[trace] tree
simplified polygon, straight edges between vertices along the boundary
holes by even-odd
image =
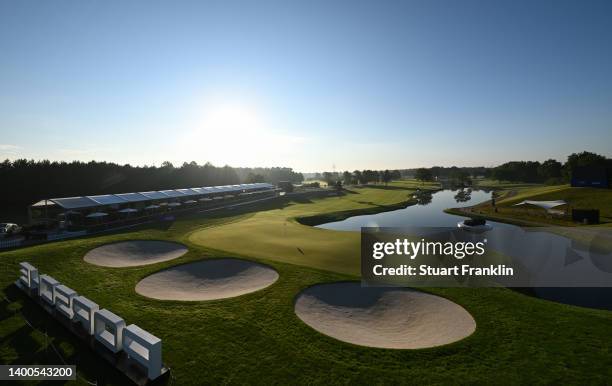
[[[540,182],[540,178],[538,174],[538,170],[540,167],[540,163],[536,161],[511,161],[498,166],[493,169],[492,175],[494,179],[502,181],[523,182]]]
[[[362,172],[358,170],[355,170],[353,173],[354,178],[356,182],[356,184],[361,184],[363,183],[363,179]]]
[[[442,176],[442,169],[444,168],[437,166],[435,166],[430,169],[433,178],[438,178]]]
[[[324,181],[328,184],[327,185],[331,187],[336,182],[336,178],[335,180],[333,173],[329,172],[324,172],[322,176]]]
[[[260,183],[264,182],[265,179],[263,175],[250,172],[247,177],[246,182],[247,183]]]
[[[611,161],[607,159],[603,156],[598,154],[586,151],[579,153],[574,153],[569,156],[563,168],[566,178],[569,179],[572,173],[576,168],[581,167],[601,167],[610,166]]]
[[[463,185],[467,185],[471,184],[471,180],[470,175],[466,170],[460,168],[454,167],[452,167],[449,176],[452,182],[456,184]]]
[[[562,175],[562,164],[554,159],[548,159],[539,166],[537,170],[539,176],[542,181],[545,181],[553,179],[559,179]]]
[[[382,179],[386,186],[391,180],[391,174],[389,170],[384,170],[384,172],[382,174]]]
[[[367,184],[371,182],[378,182],[379,180],[379,175],[378,171],[368,170],[363,170],[362,173],[361,181],[363,184]]]
[[[341,180],[337,180],[335,184],[335,187],[338,192],[342,191],[343,187],[343,184]]]
[[[428,181],[432,181],[434,179],[430,170],[426,168],[420,168],[415,171],[415,179],[416,179],[422,182]]]
[[[349,185],[353,184],[354,178],[353,180],[353,176],[349,171],[345,171],[343,174],[343,179],[344,185]]]

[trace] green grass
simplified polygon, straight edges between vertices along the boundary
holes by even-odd
[[[293,202],[281,208],[257,212],[240,221],[209,229],[196,231],[188,238],[191,242],[214,249],[240,254],[355,275],[359,274],[360,236],[358,232],[329,231],[302,224],[306,223],[310,225],[342,219],[357,214],[363,214],[395,209],[409,205],[411,190],[381,187],[356,188],[342,196],[315,200],[299,203]]]
[[[405,179],[401,180],[391,181],[388,185],[392,187],[397,187],[407,189],[413,189],[436,190],[440,189],[440,184],[437,182],[427,182],[419,181],[412,179]]]
[[[351,232],[337,232],[312,228],[297,222],[295,218],[332,213],[356,213],[405,204],[410,192],[402,189],[363,188],[343,196],[307,202],[271,202],[254,213],[247,208],[217,213],[208,218],[188,217],[165,227],[161,224],[125,233],[58,242],[0,254],[3,293],[12,301],[3,302],[0,323],[0,356],[2,363],[59,363],[40,334],[33,332],[14,311],[24,312],[42,329],[47,329],[51,340],[71,362],[76,362],[81,376],[111,384],[122,384],[125,380],[79,344],[54,321],[43,318],[38,306],[32,304],[10,284],[17,278],[17,262],[26,260],[91,299],[163,339],[164,362],[171,367],[177,385],[222,384],[388,384],[458,383],[545,384],[605,384],[612,378],[612,312],[562,305],[533,298],[505,289],[428,289],[462,305],[473,315],[477,323],[477,331],[465,340],[437,348],[417,350],[393,350],[366,348],[343,343],[318,333],[300,321],[293,312],[294,297],[304,288],[317,283],[356,278],[358,259],[358,234]],[[279,280],[266,289],[232,299],[202,302],[155,301],[136,294],[134,288],[137,282],[153,272],[190,261],[221,256],[245,256],[272,265],[280,274]],[[149,266],[121,269],[97,267],[84,262],[82,257],[90,249],[108,242],[129,239],[157,239],[184,242],[190,252],[178,259]]]
[[[555,225],[572,226],[576,225],[568,219],[560,219],[547,216],[543,209],[522,206],[516,207],[515,204],[525,200],[547,201],[552,200],[565,200],[572,209],[600,209],[600,221],[604,227],[612,225],[612,189],[582,188],[577,188],[566,185],[555,185],[551,186],[540,186],[504,189],[499,192],[497,203],[498,211],[495,213],[489,202],[476,205],[472,208],[474,213],[493,219],[501,221],[514,222],[521,224],[546,225]],[[465,213],[460,211],[451,211],[460,214]]]
[[[532,187],[541,186],[541,184],[533,183],[516,182],[506,181],[502,181],[490,179],[474,179],[473,182],[474,186],[481,188],[498,189],[523,188],[528,188]]]

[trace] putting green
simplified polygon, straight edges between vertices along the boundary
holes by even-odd
[[[360,270],[360,236],[358,232],[331,231],[300,224],[295,218],[342,212],[347,215],[369,210],[384,210],[386,206],[396,206],[407,202],[413,190],[396,187],[355,189],[344,196],[313,200],[307,203],[291,203],[284,208],[257,212],[249,217],[212,228],[202,229],[191,234],[189,238],[191,242],[211,248],[248,256],[252,256],[343,273],[357,275]]]

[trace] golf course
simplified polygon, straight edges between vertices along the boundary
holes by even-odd
[[[0,317],[0,358],[4,364],[56,364],[62,359],[77,366],[79,383],[125,384],[125,377],[103,362],[12,284],[18,276],[18,262],[26,261],[105,308],[110,309],[163,340],[163,361],[170,369],[168,384],[184,385],[215,384],[418,384],[426,383],[575,384],[606,384],[612,377],[612,312],[578,307],[546,301],[503,288],[428,288],[423,291],[466,312],[472,328],[452,343],[414,349],[378,348],[344,342],[318,332],[296,315],[295,304],[300,295],[320,284],[359,281],[359,233],[316,228],[312,225],[356,215],[388,211],[413,205],[412,196],[417,188],[435,190],[437,185],[398,180],[386,186],[349,187],[343,194],[317,198],[304,195],[288,196],[244,206],[182,216],[175,220],[144,225],[125,231],[51,243],[0,253],[1,283],[3,299]],[[240,259],[257,263],[253,278],[268,274],[266,285],[255,285],[253,289],[211,300],[162,300],[142,295],[136,288],[141,281],[153,290],[159,281],[146,281],[188,264],[217,259]],[[84,259],[95,248],[133,240],[167,241],[183,246],[188,250],[141,265],[93,264]]]
[[[577,188],[566,184],[556,185],[494,183],[488,182],[477,186],[479,187],[498,190],[497,211],[487,202],[480,203],[472,207],[474,213],[493,220],[512,223],[530,225],[547,225],[574,226],[578,225],[567,218],[555,218],[543,216],[543,211],[536,211],[514,206],[524,200],[562,200],[568,203],[569,207],[579,209],[598,208],[600,213],[600,222],[598,226],[607,227],[612,226],[612,191],[608,189],[588,188]],[[463,214],[457,210],[449,210],[448,213]]]

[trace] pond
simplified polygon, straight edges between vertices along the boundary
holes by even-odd
[[[590,250],[579,252],[570,238],[544,231],[535,231],[504,223],[487,221],[494,229],[488,233],[489,245],[509,256],[519,257],[524,261],[538,261],[540,272],[543,268],[542,262],[546,262],[546,270],[556,269],[558,277],[568,275],[581,275],[588,277],[596,277],[601,281],[612,283],[612,254],[608,250],[601,252]],[[418,204],[401,209],[375,214],[350,217],[344,220],[318,225],[319,228],[344,231],[358,231],[363,227],[456,227],[465,217],[445,213],[443,209],[465,207],[489,200],[492,194],[486,191],[467,189],[463,190],[442,190],[429,195],[420,195]],[[538,287],[517,289],[518,291],[549,300],[575,305],[612,310],[612,288],[572,288]],[[582,253],[583,257],[576,262],[567,263],[568,251],[577,256],[576,253]],[[602,269],[601,261],[605,265]]]
[[[411,226],[444,227],[455,227],[458,222],[465,220],[465,217],[445,213],[443,209],[452,208],[466,207],[491,199],[491,193],[480,190],[444,190],[431,194],[430,199],[424,197],[419,204],[392,211],[369,215],[353,216],[341,221],[332,222],[316,226],[323,229],[359,231],[361,227],[402,227]],[[493,225],[503,227],[509,225],[495,222],[488,222]]]

